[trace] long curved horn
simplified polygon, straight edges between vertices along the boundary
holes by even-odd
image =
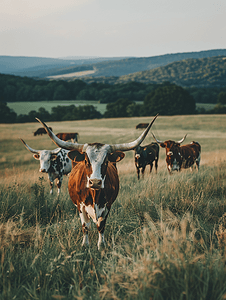
[[[112,152],[117,150],[126,151],[132,150],[139,146],[145,138],[151,127],[158,115],[158,113],[153,119],[152,121],[141,135],[134,141],[129,143],[117,144],[110,145],[111,150]],[[56,136],[49,128],[46,124],[37,118],[36,118],[44,127],[46,130],[46,131],[55,144],[62,148],[69,150],[74,150],[83,151],[83,149],[84,145],[86,146],[87,144],[80,144],[76,143],[68,142],[63,141],[57,137]]]
[[[152,121],[145,130],[135,141],[128,143],[119,144],[109,145],[111,146],[111,150],[114,151],[118,150],[123,151],[127,151],[135,149],[136,147],[140,145],[145,138],[149,131],[152,125],[156,119],[158,115],[158,113],[153,119]]]
[[[176,142],[180,144],[185,140],[185,139],[187,135],[186,133],[185,136],[179,141]]]
[[[37,118],[35,119],[37,120],[42,124],[50,138],[52,139],[55,144],[61,148],[69,150],[75,150],[82,151],[84,144],[73,143],[71,142],[66,142],[58,138],[49,128],[46,124]]]
[[[40,154],[38,153],[42,150],[37,150],[33,149],[27,144],[26,143],[23,139],[20,139],[25,146],[30,152],[36,154]]]
[[[153,137],[158,144],[165,143],[162,141],[157,140],[154,134],[152,132]]]

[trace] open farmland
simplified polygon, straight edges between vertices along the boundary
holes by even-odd
[[[81,247],[82,235],[80,218],[69,197],[67,186],[68,177],[64,177],[61,194],[58,199],[56,191],[50,197],[47,176],[38,172],[39,164],[25,148],[18,138],[23,138],[31,147],[39,150],[57,148],[47,135],[33,137],[33,132],[41,125],[37,122],[24,124],[0,124],[0,250],[0,299],[165,299],[226,299],[226,115],[198,115],[186,116],[158,117],[151,129],[159,140],[172,139],[179,140],[187,133],[185,142],[198,141],[202,147],[200,171],[183,170],[170,176],[166,169],[164,149],[160,149],[159,172],[149,175],[149,166],[146,170],[144,180],[138,181],[133,159],[133,151],[126,152],[126,157],[117,164],[120,182],[120,191],[107,220],[105,235],[107,248],[98,253],[97,246],[98,233],[93,223],[90,232],[91,247],[86,250]],[[129,142],[138,137],[142,131],[134,129],[138,123],[151,121],[153,117],[110,119],[62,122],[48,122],[55,132],[79,132],[79,143],[91,142],[114,143]],[[149,133],[143,144],[154,141]]]
[[[8,102],[7,104],[9,108],[14,110],[18,115],[21,114],[27,114],[31,111],[33,110],[37,111],[42,107],[50,113],[53,107],[62,106],[66,106],[73,105],[78,106],[89,105],[93,105],[96,109],[98,111],[103,114],[106,110],[106,106],[107,104],[102,103],[98,103],[98,101],[77,100],[65,100],[61,101],[59,100],[55,100],[53,101],[42,101],[22,102]]]

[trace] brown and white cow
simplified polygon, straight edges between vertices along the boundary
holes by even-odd
[[[170,174],[175,170],[180,172],[181,168],[192,168],[195,163],[198,169],[199,169],[200,162],[201,156],[201,147],[199,143],[194,141],[189,144],[181,146],[180,145],[185,139],[187,135],[186,135],[179,141],[166,140],[165,142],[157,140],[153,133],[152,134],[153,136],[156,141],[161,147],[166,149],[166,160],[167,168]]]
[[[76,133],[57,133],[57,135],[56,136],[60,139],[65,141],[70,140],[76,142],[78,142],[78,135],[80,134]],[[44,127],[43,129],[45,130]]]
[[[135,149],[145,138],[157,116],[156,116],[142,134],[133,142],[120,144],[103,144],[99,143],[87,144],[78,144],[70,142],[66,142],[59,139],[53,132],[49,130],[47,125],[36,118],[45,128],[51,139],[60,147],[71,151],[68,154],[69,158],[76,163],[71,172],[68,184],[69,193],[72,201],[77,207],[80,215],[83,233],[83,240],[82,245],[89,245],[88,234],[88,230],[90,227],[90,217],[96,225],[99,233],[98,245],[98,249],[105,244],[104,237],[105,224],[112,205],[118,195],[119,187],[119,181],[116,163],[123,159],[125,155],[122,151],[127,151]]]

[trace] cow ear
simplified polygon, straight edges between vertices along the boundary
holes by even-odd
[[[40,156],[39,154],[34,154],[33,157],[37,160],[39,160]]]
[[[165,143],[160,143],[160,145],[163,149],[164,148],[166,147]]]
[[[76,150],[73,150],[71,151],[67,154],[70,159],[75,162],[83,161],[85,158],[85,154],[80,152]]]
[[[122,160],[125,156],[124,152],[120,151],[116,151],[114,152],[109,154],[108,156],[108,160],[111,162],[118,162]]]

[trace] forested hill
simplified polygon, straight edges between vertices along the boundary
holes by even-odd
[[[110,62],[106,61],[93,65],[95,72],[92,76],[94,78],[102,76],[108,77],[111,76],[121,76],[139,72],[152,70],[157,68],[162,67],[174,62],[178,62],[187,59],[191,58],[195,59],[208,58],[218,56],[226,56],[226,48],[221,50],[214,50],[195,52],[181,53],[169,54],[157,56],[150,57],[130,58],[124,59],[117,61]]]
[[[160,84],[167,81],[178,85],[184,87],[221,87],[226,85],[226,56],[219,56],[221,57],[216,57],[196,59],[188,59],[175,62],[162,67],[159,67],[152,70],[144,71],[122,76],[117,78],[115,77],[84,78],[82,79],[88,83],[90,83],[94,81],[98,82],[102,82],[114,84],[119,83],[124,83],[132,81],[146,83],[156,83]]]
[[[23,76],[44,78],[44,77],[60,75],[71,74],[71,77],[75,76],[75,72],[77,73],[83,71],[92,71],[92,78],[117,76],[118,77],[138,72],[151,70],[165,66],[171,63],[180,61],[191,58],[194,59],[199,59],[220,56],[226,56],[226,49],[219,49],[217,50],[211,50],[196,52],[178,53],[147,57],[113,58],[97,58],[77,59],[79,58],[71,59],[61,59],[18,57],[0,56],[0,73],[2,73]],[[84,79],[88,78],[82,74]]]

